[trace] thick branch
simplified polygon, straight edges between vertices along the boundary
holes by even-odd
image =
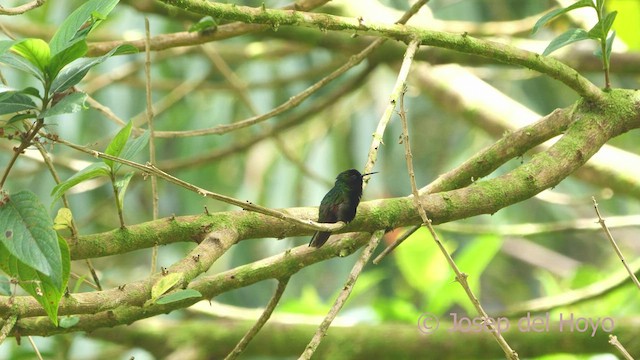
[[[464,34],[452,34],[440,32],[404,25],[380,23],[369,23],[360,19],[343,17],[292,10],[282,10],[270,9],[263,7],[257,8],[212,2],[181,0],[164,0],[163,2],[189,11],[222,19],[238,21],[250,24],[267,25],[274,28],[282,26],[294,26],[316,28],[323,31],[332,30],[397,39],[407,43],[414,38],[421,40],[421,44],[445,48],[457,51],[491,58],[509,64],[520,65],[550,76],[561,81],[574,90],[582,97],[592,100],[599,100],[602,96],[602,91],[573,69],[554,59],[507,45],[495,42],[478,39]]]

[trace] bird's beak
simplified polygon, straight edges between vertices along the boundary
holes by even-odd
[[[378,173],[379,172],[372,172],[368,173],[362,174],[362,177],[369,175],[370,175]]]

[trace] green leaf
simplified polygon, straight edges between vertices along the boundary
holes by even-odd
[[[132,127],[132,123],[133,122],[129,121],[126,126],[121,129],[114,137],[108,145],[105,151],[106,154],[114,156],[119,157],[127,142],[131,133]],[[107,159],[103,159],[103,162],[107,165],[114,171],[114,161]]]
[[[79,39],[79,40],[71,44],[63,50],[52,56],[50,63],[47,69],[47,74],[48,72],[50,78],[53,79],[57,76],[61,69],[72,62],[82,57],[87,53],[88,49],[87,42],[83,39]]]
[[[50,60],[50,52],[49,45],[44,40],[32,38],[30,38],[18,42],[13,45],[12,50],[22,57],[26,59],[39,69],[40,71],[44,72],[49,64]]]
[[[588,32],[582,29],[569,29],[569,30],[560,35],[551,41],[545,50],[544,49],[543,55],[548,55],[554,51],[575,42],[588,39],[591,39]]]
[[[85,104],[87,94],[83,92],[74,92],[63,97],[63,98],[50,108],[41,113],[41,117],[45,118],[65,114],[78,112],[88,108]]]
[[[207,30],[213,30],[218,27],[216,26],[218,25],[216,21],[210,16],[205,16],[196,23],[190,26],[190,27],[187,32],[199,32]]]
[[[154,302],[161,296],[169,290],[181,280],[183,276],[182,271],[177,273],[170,273],[164,276],[153,285],[151,293],[151,302]]]
[[[121,153],[120,157],[128,160],[132,160],[136,154],[140,152],[147,144],[151,133],[147,130],[141,135],[137,138],[131,141],[128,141],[125,146]],[[114,171],[118,171],[122,164],[118,163],[114,165]]]
[[[64,207],[59,209],[57,214],[54,220],[54,224],[53,226],[54,230],[60,230],[64,229],[69,228],[71,227],[72,219],[72,214],[70,209]]]
[[[39,68],[23,57],[11,52],[3,54],[0,58],[0,62],[1,62],[21,71],[28,73],[34,76],[43,83],[45,82],[44,74]]]
[[[73,40],[77,38],[84,38],[88,33],[98,22],[109,14],[117,4],[119,0],[89,0],[75,10],[72,14],[68,16],[58,29],[50,41],[51,53],[54,55],[66,49]],[[93,15],[94,13],[98,13],[102,16],[96,19]]]
[[[2,97],[0,99],[0,115],[8,114],[17,112],[21,111],[36,110],[37,106],[31,98],[30,96],[25,94],[18,91],[8,91],[2,93]]]
[[[31,268],[50,278],[54,286],[59,288],[62,283],[62,272],[61,253],[58,243],[57,236],[53,228],[53,224],[45,208],[34,193],[25,190],[9,195],[6,201],[0,207],[0,242],[12,257]]]
[[[64,91],[77,84],[83,79],[91,68],[103,62],[112,55],[117,54],[128,53],[132,47],[131,45],[122,45],[113,49],[106,54],[100,57],[89,59],[85,59],[77,60],[60,71],[57,77],[53,81],[51,87],[51,93],[58,93]]]
[[[71,177],[65,181],[58,184],[53,188],[51,193],[52,199],[52,204],[56,202],[66,191],[82,182],[98,177],[105,176],[109,177],[110,171],[108,166],[101,162],[91,164]]]
[[[25,113],[21,114],[18,114],[11,117],[11,118],[3,125],[6,126],[10,125],[16,122],[22,121],[22,120],[31,118],[35,118],[38,116],[34,113]]]
[[[114,185],[118,190],[118,197],[117,202],[118,200],[119,204],[120,209],[123,209],[124,195],[132,177],[133,177],[134,173],[135,172],[129,172],[123,177],[116,181]]]
[[[192,289],[185,289],[183,290],[179,290],[165,296],[160,297],[156,302],[158,304],[166,304],[181,301],[185,299],[192,298],[198,298],[203,296],[199,291]]]
[[[617,10],[613,12],[609,13],[602,19],[591,29],[589,30],[589,34],[591,38],[599,39],[602,40],[606,38],[612,26],[617,14]]]
[[[607,39],[606,43],[606,47],[605,52],[606,50],[606,56],[607,60],[609,60],[611,56],[612,46],[616,35],[616,31],[613,31],[609,37]]]
[[[80,319],[79,317],[74,315],[75,316],[66,316],[61,318],[59,322],[59,327],[64,328],[70,328],[74,326],[78,323]]]
[[[581,0],[565,8],[557,9],[550,12],[541,17],[536,23],[532,29],[531,33],[534,34],[543,26],[553,19],[572,10],[583,7],[593,7],[593,3],[592,0]]]

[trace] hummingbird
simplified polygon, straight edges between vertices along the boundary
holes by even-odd
[[[353,168],[340,173],[336,178],[334,186],[324,197],[321,202],[319,209],[319,223],[334,223],[341,221],[347,223],[353,220],[362,195],[362,185],[364,176],[375,174],[376,172],[362,174]],[[309,245],[318,248],[322,246],[327,240],[331,234],[330,232],[324,232],[318,231],[312,237]]]

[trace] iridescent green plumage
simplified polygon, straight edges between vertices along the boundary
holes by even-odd
[[[347,223],[353,220],[362,194],[362,180],[364,176],[369,175],[374,173],[361,174],[358,170],[351,169],[338,174],[333,188],[325,195],[320,204],[318,222],[323,223],[334,223],[341,221]],[[331,234],[328,232],[316,232],[310,241],[309,246],[320,248],[325,243]]]

